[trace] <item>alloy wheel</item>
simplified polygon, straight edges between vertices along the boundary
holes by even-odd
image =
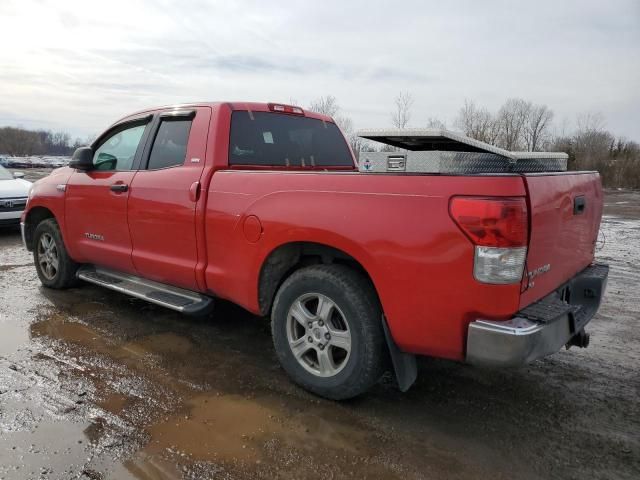
[[[351,334],[347,319],[335,302],[325,295],[317,293],[308,293],[299,297],[293,303],[289,310],[287,317],[287,337],[292,353],[300,365],[312,374],[322,377],[330,377],[339,373],[346,365],[349,359],[352,345]]]
[[[58,251],[54,238],[48,233],[43,233],[40,237],[37,248],[38,261],[42,274],[49,280],[53,280],[58,272],[59,266],[59,258]]]

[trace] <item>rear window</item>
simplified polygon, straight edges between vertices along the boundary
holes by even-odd
[[[300,116],[263,112],[236,111],[232,113],[229,158],[229,165],[299,166],[305,167],[340,166],[354,167],[351,154],[344,138],[335,124],[315,119]]]

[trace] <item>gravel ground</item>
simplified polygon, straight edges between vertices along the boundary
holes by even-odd
[[[586,350],[571,349],[516,370],[485,370],[445,361],[421,359],[419,379],[410,391],[401,395],[388,377],[364,397],[341,404],[319,399],[292,385],[278,365],[271,343],[268,323],[224,302],[209,318],[196,320],[90,285],[65,291],[44,290],[39,284],[30,254],[21,248],[18,231],[0,231],[0,479],[105,479],[310,478],[543,479],[573,478],[640,479],[640,273],[640,192],[608,192],[599,258],[612,266],[606,298],[599,314],[590,324],[591,346]]]

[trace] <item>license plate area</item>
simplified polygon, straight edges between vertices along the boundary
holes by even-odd
[[[606,286],[609,269],[607,265],[594,264],[584,270],[560,288],[551,294],[521,310],[517,315],[539,323],[547,324],[555,321],[559,321],[561,317],[568,316],[569,328],[572,335],[578,334],[597,312]]]

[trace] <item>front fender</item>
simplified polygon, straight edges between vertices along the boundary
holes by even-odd
[[[21,221],[25,224],[25,231],[35,230],[36,225],[30,225],[30,219],[37,210],[44,209],[48,210],[55,219],[60,228],[63,240],[70,255],[73,259],[73,253],[68,242],[66,237],[65,206],[65,189],[67,182],[74,170],[67,168],[62,168],[53,171],[50,175],[34,182],[31,188],[27,205],[22,215]]]

